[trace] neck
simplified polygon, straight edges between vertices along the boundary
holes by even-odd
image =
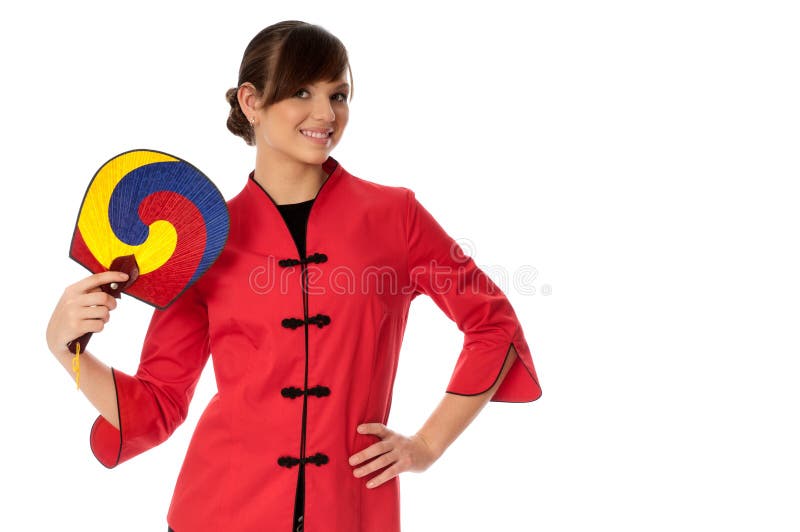
[[[298,203],[314,199],[328,176],[320,164],[310,164],[290,157],[282,153],[273,150],[267,151],[259,150],[256,160],[254,178],[268,193],[277,204]]]

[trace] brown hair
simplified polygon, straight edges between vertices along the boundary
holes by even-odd
[[[226,126],[234,134],[243,138],[248,145],[255,145],[254,132],[238,101],[238,89],[244,82],[250,82],[255,86],[259,101],[263,101],[262,108],[294,95],[302,85],[318,81],[335,81],[347,68],[351,84],[349,100],[353,100],[352,74],[346,49],[339,39],[320,26],[296,20],[287,20],[270,25],[259,32],[246,47],[240,67],[237,87],[226,90],[226,98],[231,107]]]

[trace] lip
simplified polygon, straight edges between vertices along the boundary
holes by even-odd
[[[325,138],[316,138],[305,135],[301,130],[297,132],[305,139],[317,145],[325,146],[329,146],[331,142],[332,136]],[[324,131],[320,131],[313,129],[307,129],[307,131],[326,132]]]

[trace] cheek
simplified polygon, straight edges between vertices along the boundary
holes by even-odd
[[[274,146],[280,143],[280,139],[276,137],[275,133],[275,129],[269,126],[261,128],[261,136],[266,145],[270,146]]]
[[[338,129],[337,136],[341,136],[344,132],[347,126],[349,117],[347,112],[343,113],[337,113],[336,118],[336,123]]]
[[[295,123],[283,118],[274,117],[262,129],[261,135],[268,145],[276,145],[294,140],[299,133],[296,128]]]

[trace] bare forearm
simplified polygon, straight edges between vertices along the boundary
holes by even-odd
[[[80,389],[103,417],[116,428],[119,429],[117,398],[111,368],[92,355],[90,351],[80,353]],[[56,357],[74,381],[75,375],[72,368],[73,355],[66,351],[59,353]]]
[[[471,396],[465,396],[447,393],[423,426],[417,433],[428,445],[434,452],[437,458],[442,455],[447,448],[466,428],[488,402],[502,382],[518,355],[512,345],[511,352],[502,369],[499,377],[493,386],[482,394]]]

